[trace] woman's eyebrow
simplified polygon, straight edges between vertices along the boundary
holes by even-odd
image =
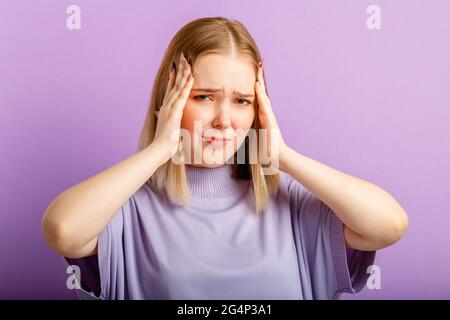
[[[219,92],[223,91],[221,89],[205,88],[191,88],[191,91],[197,91],[208,92],[213,93]],[[252,94],[242,93],[240,92],[235,90],[234,92],[233,90],[233,94],[235,94],[242,97],[252,98],[255,96]]]

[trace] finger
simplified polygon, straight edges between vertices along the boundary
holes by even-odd
[[[180,61],[178,66],[178,70],[176,73],[176,77],[174,77],[173,84],[171,88],[165,103],[167,104],[169,109],[171,109],[174,101],[176,99],[184,85],[182,81],[183,79],[183,73],[186,68],[182,54],[180,56]]]
[[[174,85],[175,75],[175,71],[173,67],[172,67],[170,72],[169,74],[169,78],[166,89],[165,94],[163,101],[163,105],[167,100],[170,93]]]
[[[262,65],[260,69],[259,67],[258,78],[259,83],[261,90],[261,94],[266,104],[270,104],[270,102],[269,98],[267,94],[265,83],[263,75],[263,67]]]
[[[179,59],[179,62],[177,72],[175,83],[175,87],[174,88],[175,90],[178,86],[179,88],[179,83],[182,77],[183,71],[185,66],[183,62],[183,56],[181,52]]]
[[[167,102],[170,109],[173,109],[177,103],[177,101],[182,93],[185,87],[189,85],[190,86],[189,88],[188,95],[189,93],[193,83],[192,73],[189,73],[185,80],[179,83],[183,83],[183,87],[179,89],[180,90],[174,89],[174,90],[170,96],[170,97]],[[192,83],[188,83],[191,81]]]
[[[168,86],[166,92],[166,93],[170,92],[170,91],[173,87],[175,83],[175,81],[176,71],[174,66],[172,66],[169,76]]]
[[[256,85],[256,90],[255,90],[257,94],[257,99],[259,107],[264,109],[266,103],[263,94],[260,81],[259,80],[255,83]]]
[[[263,67],[262,62],[260,62],[259,73],[259,80],[261,84],[261,88],[263,89],[263,92],[266,92],[265,83],[263,75]]]
[[[268,116],[266,117],[271,117],[273,114],[273,110],[272,112],[270,101],[266,95],[262,88],[261,83],[258,82],[257,94],[258,96],[258,103],[260,107],[260,110],[264,112],[264,115]]]
[[[178,113],[182,114],[182,112],[187,103],[188,98],[192,87],[194,82],[194,79],[191,73],[188,78],[184,87],[180,93],[174,104],[173,110]]]
[[[258,109],[257,109],[260,114],[262,111],[262,115],[263,115],[267,114],[266,110],[266,106],[265,99],[264,101],[262,90],[259,81],[257,81],[256,84],[256,90]]]
[[[188,78],[191,73],[191,69],[189,64],[185,58],[183,61],[184,67],[182,77],[180,81],[179,89],[180,93],[181,91],[185,86],[187,82]]]

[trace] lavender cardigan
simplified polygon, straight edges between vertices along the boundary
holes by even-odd
[[[77,292],[81,299],[338,299],[342,292],[357,293],[363,288],[369,275],[366,270],[374,261],[376,251],[369,252],[346,249],[342,222],[331,209],[297,181],[282,171],[280,189],[271,196],[269,207],[261,216],[252,212],[252,198],[253,190],[249,180],[237,180],[231,177],[231,164],[218,168],[201,168],[188,166],[186,170],[191,201],[185,206],[174,205],[163,195],[158,194],[146,183],[122,205],[98,237],[98,255],[77,259],[64,258],[66,265],[79,265],[81,272]]]

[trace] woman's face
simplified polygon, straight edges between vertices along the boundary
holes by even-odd
[[[224,164],[232,157],[244,140],[247,133],[254,122],[256,101],[254,86],[256,80],[254,67],[251,62],[242,56],[227,56],[220,54],[205,54],[197,58],[193,72],[194,82],[186,105],[184,109],[181,124],[182,131],[189,133],[190,139],[183,138],[183,146],[186,164],[208,167],[218,167]],[[189,149],[191,154],[185,153]]]

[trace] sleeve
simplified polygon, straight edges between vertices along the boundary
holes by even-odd
[[[299,264],[303,264],[303,268],[306,279],[301,279],[302,283],[309,283],[308,292],[304,296],[311,299],[338,299],[341,293],[357,293],[361,291],[370,275],[367,270],[374,262],[376,251],[363,251],[347,248],[344,236],[344,224],[330,208],[314,194],[289,175],[284,173],[291,212],[293,232],[299,258]]]
[[[69,275],[67,281],[67,288],[76,292],[80,300],[101,300],[100,293],[101,295],[100,276],[98,266],[98,254],[81,258],[73,258],[63,257],[66,268],[66,273]]]
[[[67,288],[75,290],[80,300],[99,300],[120,299],[124,294],[124,285],[125,281],[123,277],[124,264],[123,237],[123,219],[124,215],[130,208],[130,201],[126,201],[117,211],[102,231],[98,236],[97,254],[91,256],[75,259],[63,257],[66,268],[66,272],[70,275],[67,281]]]

